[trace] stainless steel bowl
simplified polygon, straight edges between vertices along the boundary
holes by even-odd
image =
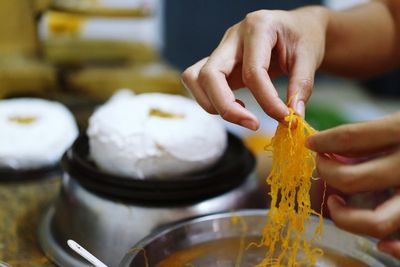
[[[266,210],[248,210],[231,213],[225,213],[207,216],[180,223],[160,232],[151,235],[131,248],[120,264],[120,267],[132,267],[157,266],[161,262],[176,257],[174,262],[162,266],[181,267],[185,266],[208,267],[231,267],[235,266],[239,249],[240,240],[243,235],[243,229],[240,224],[232,225],[231,218],[233,214],[241,217],[248,226],[245,239],[259,241],[261,233],[266,221]],[[371,266],[375,267],[386,266],[400,266],[400,262],[389,256],[378,252],[375,244],[372,240],[345,232],[337,228],[330,221],[325,220],[323,233],[316,246],[322,247],[326,254],[318,258],[316,266],[346,266],[352,267]],[[266,251],[262,249],[250,249],[244,251],[240,267],[252,267],[261,261]],[[306,235],[311,236],[319,221],[313,217],[306,226]],[[147,266],[144,256],[145,251],[147,258]],[[178,254],[181,262],[176,261]]]
[[[120,261],[131,246],[156,229],[167,224],[183,219],[234,209],[262,207],[266,205],[266,200],[260,193],[259,180],[254,171],[255,165],[254,158],[237,138],[230,136],[231,145],[241,149],[237,150],[228,149],[234,154],[224,156],[221,162],[216,166],[201,173],[188,175],[185,179],[166,181],[127,181],[127,179],[104,174],[83,157],[74,158],[74,151],[79,154],[79,139],[67,156],[68,165],[63,164],[65,171],[61,192],[53,208],[48,211],[44,218],[39,231],[41,245],[47,256],[60,266],[69,266],[74,267],[89,266],[67,247],[66,241],[72,238],[109,266],[117,266]],[[81,157],[88,152],[83,148]],[[234,180],[239,183],[229,183]]]

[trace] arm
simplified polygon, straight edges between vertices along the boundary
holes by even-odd
[[[344,11],[339,12],[329,11],[327,13],[328,20],[326,32],[326,46],[325,56],[321,68],[323,70],[335,74],[346,76],[361,78],[372,76],[388,70],[396,66],[400,61],[399,33],[400,21],[400,1],[396,0],[389,0],[387,1],[375,1]]]

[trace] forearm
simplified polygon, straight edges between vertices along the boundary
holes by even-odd
[[[321,66],[321,70],[334,74],[352,77],[363,78],[372,76],[393,68],[398,65],[400,59],[399,55],[400,49],[398,39],[398,32],[400,5],[398,0],[391,1],[376,1],[341,12],[327,11],[326,15],[328,19],[326,35],[326,41],[325,56]]]

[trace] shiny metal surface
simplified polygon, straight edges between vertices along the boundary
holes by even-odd
[[[0,267],[10,267],[10,265],[9,265],[4,262],[0,261]]]
[[[202,244],[225,239],[234,238],[233,241],[239,242],[242,234],[242,228],[232,224],[231,219],[232,213],[223,213],[195,219],[175,225],[161,232],[151,235],[133,247],[120,263],[120,267],[146,267],[142,251],[146,252],[149,266],[156,266],[161,261],[178,252],[182,258],[192,258],[191,264],[197,267],[235,267],[237,253],[218,253],[214,250],[225,249],[227,245],[221,246],[216,249],[193,253],[193,250],[188,250]],[[392,266],[400,266],[398,261],[391,257],[377,251],[375,243],[369,239],[351,234],[335,227],[330,221],[326,220],[322,236],[316,243],[325,250],[326,254],[318,259],[316,266],[369,266],[373,267]],[[246,236],[260,241],[260,236],[266,220],[266,210],[248,210],[234,213],[244,219],[249,228]],[[253,253],[251,251],[244,254],[240,267],[250,267],[260,262],[264,255],[265,251]],[[306,235],[311,237],[318,222],[317,218],[312,218],[306,227]],[[164,265],[169,266],[180,267],[180,265]]]
[[[160,226],[180,220],[202,215],[235,209],[260,207],[264,201],[259,193],[259,180],[253,172],[241,186],[224,194],[198,202],[182,205],[168,206],[167,202],[163,207],[159,206],[143,205],[118,201],[101,196],[88,191],[66,173],[64,176],[62,190],[52,210],[44,218],[40,230],[40,238],[42,247],[50,258],[61,265],[74,267],[89,266],[84,262],[71,250],[67,247],[66,240],[72,239],[78,242],[99,259],[111,267],[117,265],[131,246]]]

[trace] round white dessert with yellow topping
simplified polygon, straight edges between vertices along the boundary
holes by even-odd
[[[56,164],[78,135],[78,128],[74,119],[70,111],[60,103],[56,102],[33,98],[15,98],[17,99],[0,100],[0,168],[9,168],[19,170],[35,169],[50,166]]]
[[[100,168],[112,174],[141,179],[152,177],[164,178],[178,176],[193,171],[205,169],[217,161],[225,150],[227,143],[227,134],[224,128],[216,118],[202,110],[193,100],[180,96],[155,93],[135,95],[122,91],[97,110],[90,118],[88,132],[91,157]]]

